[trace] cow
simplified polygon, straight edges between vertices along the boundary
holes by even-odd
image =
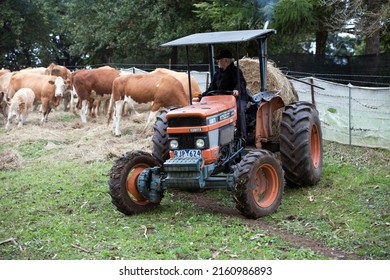
[[[189,88],[188,74],[183,72],[179,72],[171,70],[164,68],[157,68],[153,71],[149,73],[151,73],[164,74],[172,76],[181,82],[186,93],[189,98],[190,95]],[[196,80],[194,77],[190,76],[192,97],[196,97],[201,93],[202,93]]]
[[[63,100],[64,108],[65,111],[69,110],[73,113],[73,107],[72,96],[73,92],[72,89],[73,87],[71,81],[71,71],[67,68],[65,66],[57,65],[53,63],[51,63],[46,69],[44,73],[46,75],[58,76],[62,77],[67,85],[67,90],[64,92],[62,100]]]
[[[114,110],[112,132],[116,136],[121,136],[120,127],[120,122],[125,99],[126,98],[130,106],[130,108],[135,109],[137,105],[146,105],[146,110],[150,112],[148,119],[144,128],[144,133],[148,128],[149,124],[154,120],[160,108],[164,108],[172,106],[185,106],[189,104],[189,101],[182,85],[177,79],[169,75],[164,75],[153,73],[146,74],[131,74],[118,77],[113,82],[111,99],[109,106],[109,117],[108,121],[110,121],[113,112]]]
[[[17,72],[30,73],[35,73],[43,75],[45,75],[46,69],[45,67],[39,67],[31,68],[33,67],[29,67],[22,69]]]
[[[6,73],[0,76],[0,110],[2,114],[3,114],[5,118],[8,116],[8,107],[6,102],[8,99],[8,93],[10,81],[13,74],[12,72],[8,72],[10,73]]]
[[[0,76],[4,75],[4,74],[12,72],[8,69],[0,69]]]
[[[27,88],[21,88],[16,92],[11,101],[8,105],[9,105],[9,109],[7,121],[5,128],[8,129],[11,123],[13,117],[16,116],[16,119],[18,123],[18,127],[22,127],[27,118],[29,112],[32,111],[33,107],[33,103],[35,98],[35,94],[34,93],[31,89]]]
[[[98,68],[94,69],[86,69],[78,70],[72,73],[72,79],[73,89],[78,96],[78,100],[77,107],[80,111],[80,117],[82,122],[85,123],[87,122],[87,105],[91,111],[95,99],[96,100],[104,101],[110,99],[112,90],[112,84],[115,78],[119,77],[121,71],[108,66]],[[91,115],[94,117],[94,114]]]
[[[41,123],[48,121],[48,115],[50,112],[52,107],[58,107],[60,99],[63,95],[67,88],[65,82],[62,77],[54,76],[50,76],[33,73],[24,73],[21,72],[14,74],[11,78],[9,89],[9,99],[12,99],[16,91],[22,88],[28,88],[32,89],[35,94],[34,105],[41,103],[42,107],[42,116]]]
[[[69,69],[64,66],[53,64],[55,63],[51,63],[46,69],[44,74],[47,75],[57,76],[61,76],[64,80],[70,80],[71,78],[71,73]]]

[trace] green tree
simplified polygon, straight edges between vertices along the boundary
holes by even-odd
[[[52,50],[49,36],[50,30],[49,20],[42,11],[40,4],[32,1],[24,0],[5,0],[1,2],[0,15],[0,49],[1,63],[2,67],[9,68],[13,70],[31,66],[42,65],[42,61],[46,59],[50,54]]]
[[[217,1],[202,2],[194,5],[196,8],[195,12],[201,20],[210,25],[210,27],[205,30],[214,31],[235,30],[254,29],[262,28],[262,12],[258,5],[258,1],[238,0],[215,0]]]
[[[315,37],[316,53],[318,55],[325,55],[328,33],[331,31],[339,30],[343,23],[339,21],[333,20],[332,15],[344,7],[346,3],[342,1],[329,2],[321,0],[280,0],[275,6],[272,26],[279,31],[281,35],[292,40],[295,46],[299,46],[299,42],[303,42]]]

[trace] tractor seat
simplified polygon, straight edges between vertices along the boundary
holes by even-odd
[[[269,101],[271,100],[273,96],[277,95],[282,91],[278,90],[271,90],[269,91],[259,92],[253,95],[248,94],[248,90],[247,93],[249,97],[249,101],[253,103],[259,103],[263,100],[265,101]]]

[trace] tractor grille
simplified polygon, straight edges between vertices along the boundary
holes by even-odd
[[[187,127],[202,126],[206,125],[206,119],[197,117],[189,117],[181,118],[183,117],[179,118],[169,118],[168,121],[168,127]]]

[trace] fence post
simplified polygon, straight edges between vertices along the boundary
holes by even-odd
[[[352,143],[352,137],[351,133],[352,135],[351,119],[352,112],[351,111],[351,104],[352,98],[351,94],[352,88],[352,84],[350,83],[348,84],[349,92],[349,144],[351,147]]]
[[[314,89],[314,82],[313,77],[310,78],[311,90],[311,94],[312,104],[315,105]]]

